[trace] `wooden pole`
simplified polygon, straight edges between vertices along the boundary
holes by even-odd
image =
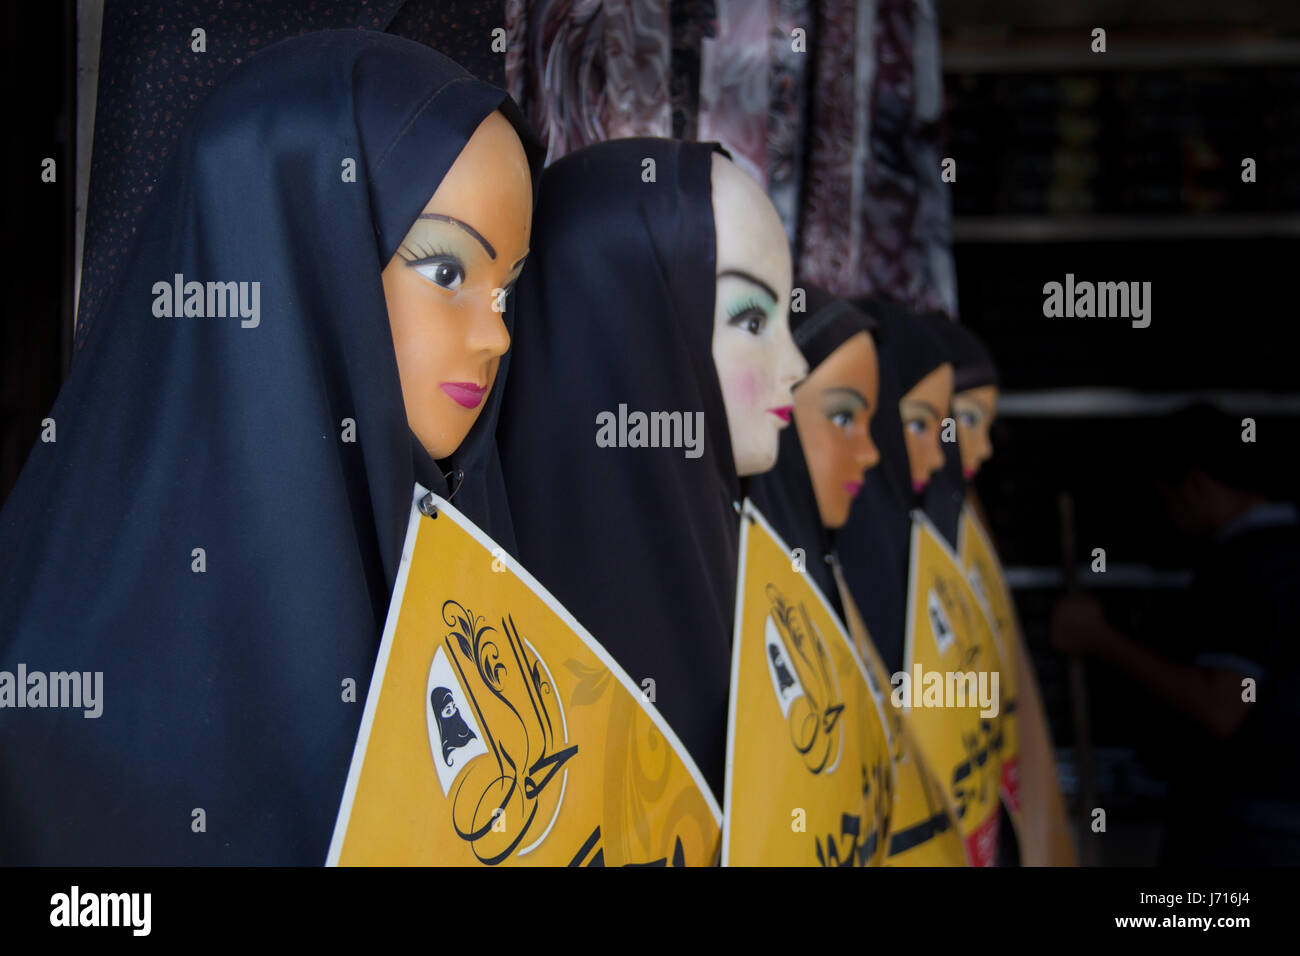
[[[1091,814],[1096,804],[1086,678],[1083,660],[1072,654],[1067,661],[1068,684],[1075,740],[1076,764],[1078,779],[1078,837],[1081,864],[1085,866],[1097,866],[1095,841],[1091,837]],[[1072,593],[1078,591],[1073,497],[1069,491],[1062,491],[1057,499],[1060,524],[1060,542],[1065,592]]]

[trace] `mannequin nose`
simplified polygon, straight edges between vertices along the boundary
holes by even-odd
[[[489,296],[488,301],[480,308],[476,309],[472,317],[468,337],[468,345],[473,352],[485,353],[490,357],[499,357],[507,353],[510,343],[510,335],[504,320],[504,312],[495,310],[494,306],[497,301],[496,296]]]
[[[928,452],[926,460],[927,472],[927,478],[931,477],[942,468],[945,462],[944,456],[936,436],[936,440],[928,446]]]
[[[874,468],[880,461],[880,452],[872,440],[868,431],[859,441],[856,451],[856,460],[864,472]]]
[[[807,377],[809,370],[808,363],[794,341],[792,336],[787,330],[781,338],[781,346],[782,355],[780,383],[782,387],[791,389]]]

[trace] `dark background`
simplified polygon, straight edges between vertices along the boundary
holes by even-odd
[[[1052,723],[1067,799],[1075,798],[1077,767],[1065,662],[1048,644],[1047,614],[1061,587],[1058,493],[1074,495],[1078,563],[1085,586],[1096,590],[1114,624],[1163,655],[1178,658],[1180,635],[1166,627],[1187,596],[1189,543],[1166,526],[1147,474],[1163,411],[1203,396],[1218,400],[1229,412],[1254,418],[1280,494],[1295,498],[1292,450],[1300,437],[1295,349],[1295,279],[1300,251],[1300,96],[1300,3],[1043,3],[958,1],[941,3],[949,154],[958,160],[953,229],[961,318],[989,342],[1000,363],[1005,401],[994,431],[996,454],[977,481],[1011,580]],[[1152,864],[1161,832],[1164,788],[1181,726],[1146,690],[1098,664],[1087,665],[1088,695],[1098,804],[1108,810],[1108,833],[1091,837],[1099,863]],[[1152,324],[1143,330],[1117,319],[1049,319],[1042,317],[1043,285],[1069,274],[1079,280],[1152,282]],[[1070,411],[1053,411],[1044,392],[1088,388],[1070,397]],[[1105,548],[1108,573],[1094,576],[1087,568],[1093,547]],[[1089,52],[1092,28],[1107,29],[1107,54]],[[1256,183],[1241,182],[1243,157],[1256,159]]]
[[[0,323],[0,501],[7,495],[40,431],[40,422],[54,401],[71,350],[75,181],[75,97],[76,53],[74,3],[70,0],[48,0],[38,3],[4,0],[4,23],[9,42],[0,63],[5,108],[6,142],[2,160],[7,190],[3,204],[3,319]],[[47,156],[56,159],[56,182],[41,182],[42,162]]]

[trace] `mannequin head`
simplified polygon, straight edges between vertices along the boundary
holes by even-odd
[[[963,475],[968,482],[972,480],[983,463],[992,457],[993,451],[990,438],[990,429],[996,415],[998,389],[997,385],[985,385],[955,393],[952,399],[953,416],[956,422]]]
[[[381,274],[406,413],[411,431],[434,460],[449,457],[469,434],[495,381],[500,359],[511,341],[501,311],[505,303],[495,290],[509,290],[521,271],[528,249],[532,208],[532,182],[526,153],[510,122],[499,112],[493,112],[480,124]]]
[[[718,153],[712,157],[712,198],[715,222],[717,275],[712,351],[724,401],[737,473],[742,477],[770,470],[777,460],[780,430],[790,423],[794,401],[791,387],[805,375],[808,367],[791,336],[788,323],[788,306],[792,280],[791,258],[785,232],[777,212],[758,183]]]
[[[918,495],[925,489],[934,473],[944,466],[944,458],[940,443],[940,425],[951,404],[953,392],[953,365],[945,362],[927,374],[903,396],[899,403],[913,492]]]
[[[868,332],[862,331],[849,338],[816,367],[794,391],[794,417],[823,525],[832,529],[842,527],[847,521],[853,501],[862,484],[865,473],[879,461],[879,453],[870,436],[869,425],[877,405],[879,386],[878,360],[874,341]]]

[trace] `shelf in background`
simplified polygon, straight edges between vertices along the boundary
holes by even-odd
[[[1112,564],[1102,573],[1092,573],[1085,568],[1080,576],[1085,588],[1124,588],[1146,590],[1168,589],[1183,590],[1191,586],[1194,572],[1187,569],[1160,569],[1142,564]],[[1005,570],[1005,580],[1012,590],[1061,590],[1065,588],[1064,574],[1060,567],[1008,566]]]
[[[950,74],[1044,72],[1054,73],[1108,71],[1123,69],[1175,69],[1213,67],[1262,67],[1300,64],[1300,42],[1285,40],[1256,40],[1226,43],[1220,46],[1204,45],[1126,45],[1120,36],[1109,36],[1107,53],[1091,53],[1089,31],[1081,31],[1077,47],[1046,46],[999,49],[964,48],[958,45],[945,45],[942,55],[943,72]]]
[[[1120,388],[1062,388],[1030,391],[1006,391],[999,396],[997,412],[999,418],[1084,418],[1151,417],[1166,415],[1200,402],[1208,402],[1230,414],[1300,416],[1300,395],[1228,390],[1153,394]]]
[[[1158,240],[1163,239],[1204,239],[1300,237],[1300,214],[1292,213],[1195,214],[1190,212],[1173,214],[1058,216],[1044,215],[1020,216],[1012,215],[990,216],[957,215],[953,217],[952,236],[954,243],[1003,243]]]

